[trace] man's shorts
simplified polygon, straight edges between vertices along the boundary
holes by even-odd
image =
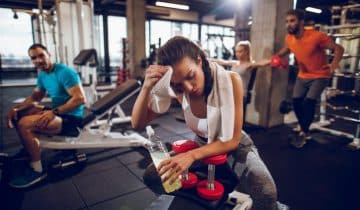
[[[59,134],[59,135],[68,136],[77,136],[79,133],[79,127],[80,127],[82,122],[82,118],[80,117],[75,117],[77,116],[63,114],[63,115],[58,116],[62,118],[62,128],[60,133]]]

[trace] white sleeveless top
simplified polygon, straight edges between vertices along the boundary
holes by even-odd
[[[195,133],[199,136],[204,137],[202,138],[207,138],[208,132],[208,125],[207,118],[199,118],[194,115],[191,110],[190,104],[188,102],[187,96],[185,93],[183,96],[182,104],[182,108],[184,112],[185,121],[187,126]]]

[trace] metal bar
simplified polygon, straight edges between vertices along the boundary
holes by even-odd
[[[316,126],[312,127],[312,129],[322,131],[328,133],[332,135],[340,136],[341,137],[345,137],[350,139],[354,139],[355,136],[351,134],[344,132],[328,128],[318,126],[314,127]]]
[[[342,25],[326,26],[323,28],[326,30],[336,29],[351,28],[356,28],[360,27],[360,24],[342,24]]]
[[[333,114],[324,114],[327,116],[339,119],[341,119],[357,123],[360,123],[360,120],[358,119],[353,118],[339,115]]]
[[[40,141],[40,145],[42,148],[55,149],[74,149],[97,148],[105,148],[128,147],[138,147],[145,146],[151,144],[149,140],[136,133],[132,133],[128,135],[124,135],[120,133],[114,133],[116,132],[108,133],[106,136],[98,130],[97,134],[94,129],[90,131],[84,131],[77,137],[73,137],[55,136],[51,137],[40,135],[39,137]]]
[[[345,110],[353,113],[358,114],[360,113],[360,110],[353,109],[347,106],[335,106],[328,103],[326,103],[326,106],[333,110]]]
[[[214,190],[215,188],[214,182],[215,176],[215,165],[211,164],[209,164],[208,167],[208,179],[207,188],[210,190]]]

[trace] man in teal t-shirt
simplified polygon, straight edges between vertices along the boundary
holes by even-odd
[[[12,178],[9,184],[14,187],[19,188],[23,188],[28,187],[44,179],[46,175],[41,164],[40,143],[35,134],[37,133],[53,135],[71,133],[76,132],[81,123],[84,110],[85,96],[79,76],[74,70],[65,65],[61,64],[53,63],[50,58],[50,54],[45,46],[38,44],[34,44],[29,48],[28,53],[34,66],[39,70],[37,85],[33,92],[25,101],[14,107],[9,111],[7,119],[9,128],[15,127],[27,153],[30,157],[30,167],[26,168],[23,175]],[[47,108],[38,104],[47,94],[52,100],[52,108]]]

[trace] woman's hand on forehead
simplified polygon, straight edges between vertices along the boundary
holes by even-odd
[[[149,69],[150,68],[152,70],[157,71],[163,74],[167,72],[169,68],[169,66],[157,65],[150,65]]]

